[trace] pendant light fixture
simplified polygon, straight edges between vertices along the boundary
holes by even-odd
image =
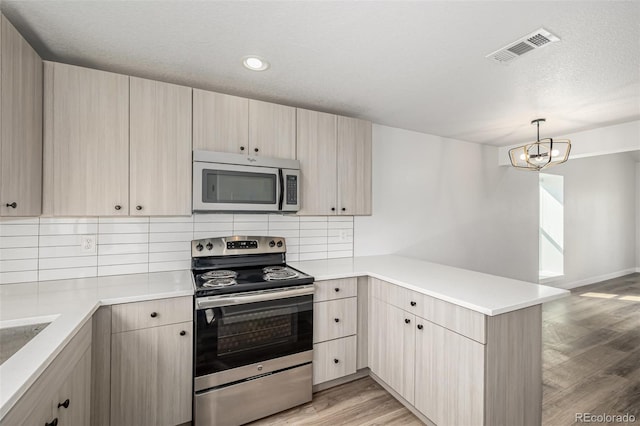
[[[510,160],[513,167],[525,170],[537,171],[559,164],[567,162],[571,148],[571,141],[567,139],[560,139],[546,138],[541,140],[539,130],[540,122],[546,122],[544,118],[532,120],[531,124],[537,124],[537,141],[509,150]]]

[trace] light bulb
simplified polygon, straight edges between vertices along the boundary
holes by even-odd
[[[519,160],[524,160],[522,161],[526,160],[526,158],[525,154],[521,154],[519,158],[521,159]]]
[[[559,150],[555,149],[551,151],[551,155],[552,157],[556,157],[559,156]]]

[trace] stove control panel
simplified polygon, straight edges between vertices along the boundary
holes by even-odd
[[[281,237],[259,236],[254,237],[248,236],[228,236],[230,237],[209,238],[193,240],[191,244],[192,254],[192,258],[214,256],[237,255],[275,253],[286,253],[286,247],[285,239]]]

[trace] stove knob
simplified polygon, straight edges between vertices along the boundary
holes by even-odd
[[[212,250],[213,246],[213,245],[210,241],[206,246],[207,250]]]
[[[273,248],[276,244],[275,241],[271,240],[269,243],[269,246]]]
[[[277,247],[282,247],[283,245],[282,241],[278,241],[277,243]]]
[[[198,251],[202,251],[203,249],[203,248],[202,244],[198,244],[196,247],[197,252]]]

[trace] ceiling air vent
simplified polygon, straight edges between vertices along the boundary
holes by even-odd
[[[559,41],[559,38],[541,27],[540,29],[519,39],[496,51],[486,56],[486,58],[499,63],[509,63],[527,53],[536,49],[539,49],[551,43]]]

